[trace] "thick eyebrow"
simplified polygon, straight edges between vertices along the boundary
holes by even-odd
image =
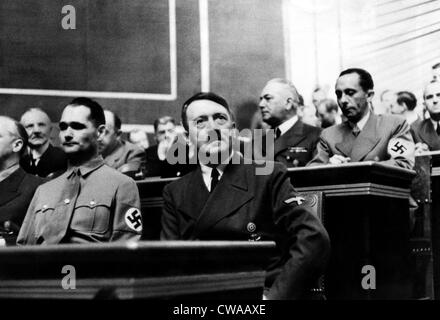
[[[262,98],[266,99],[272,97],[272,95],[268,94],[264,94],[266,95],[260,96],[260,100],[264,99]]]

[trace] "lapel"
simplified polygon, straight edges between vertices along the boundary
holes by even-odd
[[[376,136],[377,131],[376,129],[378,120],[377,116],[370,112],[369,118],[363,129],[355,140],[351,154],[351,161],[354,162],[362,161],[365,157],[377,144],[381,138]]]
[[[306,138],[306,136],[303,132],[304,128],[303,122],[298,119],[296,123],[285,133],[275,140],[274,147],[274,154],[276,158],[277,154],[283,151],[289,147],[294,147],[300,143],[300,142]]]
[[[196,221],[200,215],[200,213],[205,205],[206,199],[210,195],[203,180],[202,173],[199,165],[197,169],[190,173],[189,179],[188,183],[183,186],[184,190],[184,198],[185,200],[182,204],[182,211],[190,216]]]
[[[430,119],[425,119],[427,120],[424,120],[421,126],[420,134],[422,138],[422,140],[426,142],[432,151],[433,150],[439,150],[440,148],[440,140],[438,136]]]
[[[4,180],[0,182],[0,206],[1,206],[7,203],[21,194],[18,190],[18,189],[25,176],[25,172],[20,168],[14,172],[8,177]]]
[[[342,140],[339,142],[335,144],[335,148],[340,152],[341,152],[343,156],[348,157],[350,157],[353,147],[356,138],[355,137],[352,132],[352,129],[348,121],[343,122],[340,127],[341,129]]]
[[[206,230],[214,225],[220,220],[229,215],[249,201],[254,197],[253,193],[249,189],[249,177],[247,167],[253,168],[253,166],[249,166],[242,164],[229,164],[213,193],[211,193],[195,225],[192,238],[196,238]]]

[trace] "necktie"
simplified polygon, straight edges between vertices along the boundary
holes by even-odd
[[[356,125],[354,125],[353,130],[353,132],[352,130],[354,136],[357,137],[359,135],[360,131],[359,127]]]
[[[436,131],[437,135],[439,135],[440,137],[440,121],[437,121],[437,126]]]
[[[218,183],[219,179],[219,173],[217,169],[213,168],[211,172],[211,185],[210,192],[212,193]]]
[[[278,139],[281,135],[281,130],[277,127],[275,130],[275,139]]]

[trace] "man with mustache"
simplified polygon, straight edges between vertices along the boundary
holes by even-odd
[[[412,130],[415,142],[416,142],[416,154],[419,154],[423,152],[430,151],[440,150],[440,125],[439,127],[440,119],[440,81],[435,81],[428,84],[425,88],[423,96],[425,105],[431,117],[424,120],[418,120],[412,124]]]
[[[28,152],[24,155],[20,161],[21,166],[26,172],[43,177],[52,178],[64,172],[67,168],[67,159],[65,154],[61,148],[55,147],[50,143],[50,136],[52,129],[52,124],[50,119],[46,112],[39,108],[29,108],[21,117],[20,123],[25,127],[29,138],[28,145]]]
[[[329,255],[329,240],[328,235],[321,223],[311,212],[310,207],[298,200],[299,196],[292,187],[284,165],[280,163],[274,163],[271,172],[258,172],[259,166],[254,162],[243,159],[234,149],[234,131],[235,125],[231,111],[225,99],[211,92],[195,94],[182,105],[182,123],[192,144],[196,147],[199,163],[198,168],[166,186],[163,191],[164,205],[163,210],[161,240],[245,240],[253,241],[264,240],[275,241],[277,245],[276,252],[271,256],[267,268],[264,297],[268,299],[298,299],[310,297],[310,289],[323,271]]]
[[[374,93],[374,85],[372,77],[367,71],[357,68],[352,68],[341,72],[335,86],[335,91],[338,104],[347,120],[340,124],[323,130],[317,148],[317,154],[308,165],[337,164],[364,161],[379,161],[386,164],[412,169],[414,164],[414,143],[410,131],[410,127],[406,120],[400,117],[392,115],[375,115],[371,110],[370,106]]]
[[[87,98],[76,98],[64,108],[59,124],[60,130],[60,140],[69,162],[68,171],[38,188],[29,207],[17,240],[18,244],[32,245],[40,244],[105,242],[123,240],[139,240],[142,230],[142,220],[140,210],[140,201],[137,186],[133,180],[105,164],[103,158],[98,153],[98,140],[105,132],[105,117],[102,107],[96,102]]]

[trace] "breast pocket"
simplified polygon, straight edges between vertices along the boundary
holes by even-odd
[[[99,233],[106,233],[111,227],[110,223],[111,219],[111,212],[112,198],[102,199],[92,199],[88,200],[82,199],[77,201],[73,215],[71,225],[71,229],[72,229],[84,232]]]

